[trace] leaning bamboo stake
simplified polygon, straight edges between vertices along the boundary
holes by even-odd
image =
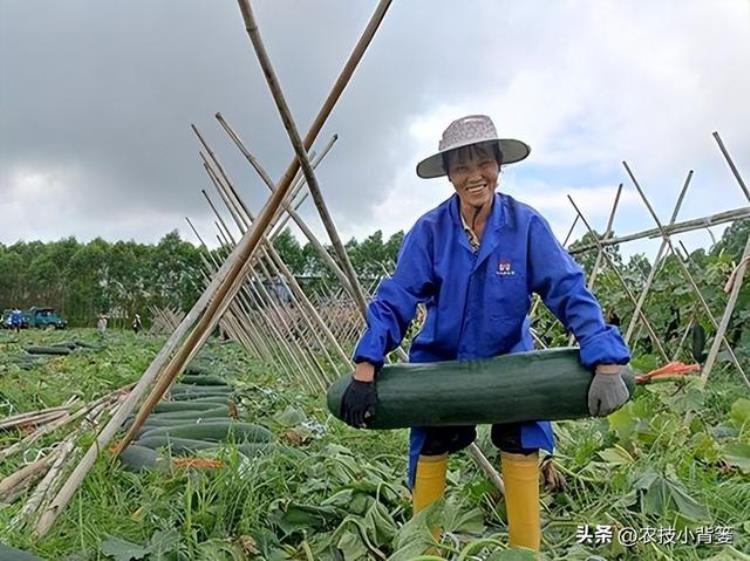
[[[614,219],[618,208],[622,190],[624,185],[620,183],[617,189],[614,203],[609,215],[607,225],[603,237],[604,240],[612,236]],[[593,290],[595,282],[602,260],[602,253],[605,249],[599,249],[595,261],[591,275],[588,281],[588,289]]]
[[[623,187],[623,183],[620,183],[617,188],[614,202],[608,218],[607,224],[602,239],[606,239],[611,237],[614,220],[619,203]],[[602,253],[607,250],[602,247],[598,251],[592,270],[588,280],[587,287],[589,291],[593,291],[594,286],[602,260]],[[573,345],[575,339],[575,335],[571,334],[568,341],[569,346]],[[541,339],[537,338],[540,343]]]
[[[221,329],[231,338],[239,343],[249,352],[251,356],[265,362],[269,362],[269,356],[259,344],[251,337],[245,338],[239,333],[239,329],[234,318],[234,311],[238,303],[234,301],[232,307],[222,319],[220,323]],[[203,274],[206,287],[210,282],[210,278],[214,271],[214,269],[205,255],[201,254],[200,255],[205,270]],[[206,249],[206,245],[190,221],[186,218],[190,226],[204,249]]]
[[[300,377],[305,378],[306,374],[305,368],[300,361],[301,356],[287,340],[281,331],[280,324],[276,318],[272,318],[273,313],[269,305],[267,304],[270,300],[263,284],[261,280],[256,280],[256,277],[248,275],[247,280],[247,285],[249,289],[249,293],[257,306],[260,316],[268,327],[274,338],[279,343],[279,347],[286,353],[290,366],[294,367],[289,372],[296,370]],[[231,248],[230,242],[226,240],[227,246]]]
[[[289,205],[282,202],[282,206],[295,222],[322,260],[336,276],[340,284],[350,293],[354,290],[347,275],[341,267],[330,255],[306,223]],[[270,177],[254,156],[247,150],[237,134],[222,117],[220,113],[216,113],[216,117],[219,121],[235,144],[243,155],[257,172],[263,181],[273,193],[276,189]]]
[[[243,287],[232,306],[227,315],[230,328],[235,334],[236,338],[246,347],[254,345],[266,362],[269,362],[273,367],[277,371],[279,366],[284,363],[276,352],[276,349],[272,349],[260,335],[260,331],[251,317],[250,310],[245,295],[247,289]],[[210,259],[212,263],[208,263],[204,257],[204,263],[213,276],[215,272],[219,270],[220,266],[198,232],[188,218],[185,218]],[[246,318],[241,322],[238,317]]]
[[[628,297],[635,306],[636,299],[615,264],[606,252],[603,252],[604,257],[625,291]],[[668,357],[652,327],[648,319],[641,310],[640,316],[654,344],[657,348],[664,361],[668,361]],[[570,195],[567,195],[568,199],[580,217],[582,221],[595,240],[598,240],[597,236],[580,210]]]
[[[724,337],[737,301],[750,258],[750,236],[748,236],[741,260],[731,277],[731,289],[729,298],[723,315],[715,336],[701,375],[700,381],[701,387],[705,387],[706,383],[719,351],[722,341],[725,341]],[[746,385],[750,388],[750,382],[742,370],[740,370]]]
[[[309,366],[313,366],[319,370],[323,376],[323,369],[315,360],[314,354],[308,357],[305,352],[299,345],[278,306],[275,300],[266,290],[262,280],[259,280],[263,299],[269,303],[272,315],[275,315],[281,326],[289,333],[291,342],[290,348],[294,349],[295,353]],[[245,232],[249,224],[240,213],[240,209],[234,206],[228,191],[224,191],[224,186],[221,181],[212,171],[204,157],[204,166],[221,198],[241,232]],[[272,277],[266,268],[262,258],[269,260],[267,253],[268,243],[264,239],[261,245],[260,254],[254,259],[255,267],[260,266],[269,281]],[[235,242],[207,193],[203,191],[204,196],[224,227],[233,246]],[[308,378],[304,370],[299,372],[304,378]],[[225,181],[230,181],[224,173]]]
[[[635,328],[637,321],[638,315],[643,307],[652,284],[654,280],[660,265],[662,256],[667,247],[667,241],[663,239],[655,258],[644,287],[640,292],[634,313],[629,323],[624,339],[626,344],[628,344]],[[690,170],[681,190],[669,221],[669,227],[675,223],[691,180],[694,170]]]
[[[305,187],[306,180],[300,168],[289,196],[282,201],[279,211],[272,221],[271,230],[278,229],[282,215],[287,219],[294,219],[302,232],[308,239],[316,251],[320,252],[322,247],[314,234],[306,226],[295,211],[301,202],[296,205],[292,205],[298,193]],[[228,135],[271,192],[275,191],[276,187],[268,174],[258,160],[247,149],[236,133],[223,117],[221,113],[216,113],[215,117]],[[313,169],[315,169],[331,150],[338,139],[338,135],[334,134],[332,138],[324,147],[319,157],[314,157],[314,152],[310,152],[309,158],[312,162]],[[219,165],[219,171],[227,182],[231,183],[223,172],[223,168]],[[269,239],[273,238],[274,234],[270,234]],[[325,262],[327,257],[321,255]],[[201,142],[205,145],[205,142],[201,138]],[[307,197],[308,191],[303,198]]]
[[[276,224],[274,226],[272,233],[268,237],[269,241],[273,243],[278,236],[283,232],[291,218],[289,214],[285,214],[281,220]],[[296,213],[301,206],[307,199],[309,192],[304,192],[301,197],[299,197],[295,203],[292,208]]]
[[[277,362],[281,367],[281,371],[287,376],[291,376],[295,372],[301,372],[296,358],[279,331],[277,325],[267,315],[261,298],[255,286],[255,280],[246,274],[244,285],[238,290],[237,294],[226,311],[232,310],[238,300],[244,309],[237,317],[247,319],[241,322],[246,330],[254,328],[247,328],[247,325],[253,325],[257,334],[263,334],[268,346],[276,357]],[[232,249],[228,246],[224,246],[227,250]],[[224,244],[223,240],[219,238],[220,243]]]
[[[750,201],[750,191],[744,182],[737,168],[727,150],[718,132],[714,131],[712,135],[716,141],[734,176],[737,181],[747,200]]]
[[[499,490],[502,495],[505,495],[505,489],[503,479],[478,446],[473,442],[468,448],[468,452],[488,477],[495,487]]]
[[[271,268],[275,269],[276,273],[287,280],[294,303],[301,306],[300,312],[315,335],[317,342],[321,345],[328,360],[336,372],[339,372],[337,366],[317,332],[311,325],[314,320],[325,335],[328,328],[320,319],[315,309],[310,303],[295,278],[271,243],[264,239],[261,257],[265,258]],[[229,210],[239,229],[244,233],[255,218],[242,200],[209,146],[201,136],[197,128],[193,128],[223,177],[223,181],[213,172],[204,156],[204,165],[218,193]],[[348,358],[334,338],[329,338],[334,347],[340,354],[346,363]],[[329,382],[323,369],[319,368],[325,383]],[[329,150],[324,150],[323,157]],[[313,352],[311,357],[316,360]]]
[[[281,338],[281,342],[287,346],[295,357],[295,363],[299,365],[299,375],[312,387],[306,368],[316,369],[314,364],[299,345],[293,336],[275,300],[268,292],[262,279],[257,275],[260,301],[264,303],[271,316],[273,316],[272,325],[278,326],[278,332]],[[228,238],[227,242],[233,246],[237,244],[207,193],[203,190],[202,192],[208,203],[216,215]],[[215,183],[216,188],[240,229],[241,223],[235,213],[218,184]],[[264,269],[262,259],[254,259],[255,263]],[[288,338],[281,333],[282,329],[290,334]],[[317,368],[322,369],[318,364]],[[306,367],[301,364],[306,363]]]
[[[206,150],[223,179],[223,181],[213,172],[204,157],[204,164],[215,187],[230,211],[240,229],[247,228],[255,218],[239,196],[213,151],[194,125],[193,130]],[[313,318],[345,362],[348,361],[348,357],[335,338],[331,334],[324,322],[320,320],[315,309],[310,303],[291,272],[285,265],[272,244],[265,242],[265,248],[269,255],[269,262],[275,262],[287,280],[295,299],[302,304],[304,311]],[[261,173],[262,177],[270,179],[260,164],[253,158],[254,164]],[[321,161],[333,145],[332,141],[323,151],[318,161]],[[322,252],[330,259],[326,251],[320,246]],[[275,188],[271,182],[269,187],[273,192]],[[304,221],[297,222],[306,228]],[[240,146],[244,151],[244,147],[240,142]],[[313,233],[309,234],[315,239]],[[300,182],[302,186],[305,182]]]
[[[231,289],[238,290],[236,280],[249,259],[272,216],[290,185],[299,165],[295,158],[280,182],[276,193],[268,202],[255,225],[242,240],[229,260],[224,264],[214,280],[175,331],[144,374],[125,402],[121,406],[79,463],[35,528],[35,535],[41,536],[45,535],[61,512],[68,503],[95,461],[100,448],[105,448],[150,385],[166,365],[171,354],[192,326],[198,321],[198,326],[182,346],[181,350],[200,341],[202,333],[208,333],[218,318],[211,317],[221,308],[227,297],[231,300]],[[305,144],[308,148],[315,139],[353,73],[386,13],[391,0],[381,0],[366,29],[348,60],[305,139]],[[188,354],[178,351],[178,361],[168,374],[173,378],[176,367],[184,365]],[[139,427],[158,397],[144,409]],[[166,388],[156,388],[160,398]],[[243,14],[247,0],[240,0]],[[245,17],[246,26],[250,32],[250,21]]]
[[[716,330],[719,326],[707,302],[689,270],[674,247],[669,234],[664,233],[664,229],[647,197],[637,181],[627,163],[622,162],[642,200],[647,208],[658,228],[662,233],[662,238],[667,244],[671,252],[677,256],[676,261],[685,277],[688,281],[699,300],[709,320]],[[746,379],[745,373],[728,341],[722,336],[720,340],[724,345],[733,363],[742,376]]]

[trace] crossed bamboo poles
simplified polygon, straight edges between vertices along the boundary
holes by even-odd
[[[714,340],[701,374],[701,384],[705,385],[715,362],[719,349],[723,345],[733,365],[750,389],[750,382],[731,345],[725,336],[750,259],[750,235],[747,241],[743,255],[733,274],[729,297],[720,322],[716,319],[686,262],[690,260],[689,253],[686,259],[681,256],[672,240],[673,235],[701,229],[714,225],[750,218],[749,206],[677,224],[677,218],[691,181],[693,173],[690,169],[676,202],[669,223],[665,226],[660,221],[651,203],[627,162],[622,163],[642,201],[655,223],[657,228],[618,238],[611,237],[611,228],[623,185],[619,186],[604,235],[600,240],[572,197],[568,198],[576,213],[576,221],[580,219],[594,240],[594,244],[577,248],[569,253],[574,254],[597,248],[597,256],[589,282],[589,288],[592,289],[602,258],[608,264],[635,308],[625,335],[625,341],[629,342],[640,319],[663,360],[670,360],[651,324],[642,310],[655,278],[661,268],[666,262],[665,250],[675,257],[681,272],[698,300],[696,308],[702,308],[705,315],[716,330]],[[606,247],[617,243],[658,236],[662,241],[644,285],[637,299],[607,252]],[[749,204],[750,193],[718,132],[714,132],[713,136]],[[689,325],[683,335],[673,360],[687,336]],[[691,325],[695,318],[696,310],[694,310]]]
[[[96,441],[88,450],[35,526],[35,536],[45,535],[68,503],[94,463],[100,450],[106,447],[152,383],[157,383],[138,413],[134,426],[140,426],[156,403],[208,337],[244,283],[246,266],[287,193],[300,166],[300,159],[294,158],[258,217],[241,239],[212,279],[206,290],[170,337],[124,402],[97,437]],[[374,36],[390,5],[390,0],[380,0],[373,15],[304,139],[295,138],[297,155],[310,149]],[[244,22],[267,81],[272,91],[286,128],[294,126],[273,69],[260,39],[258,28],[248,0],[238,0]],[[131,430],[120,446],[120,451],[133,435]]]
[[[202,156],[207,174],[243,236],[236,241],[208,194],[203,192],[217,217],[218,238],[227,255],[222,265],[209,251],[204,260],[207,287],[204,293],[176,329],[121,407],[103,430],[40,519],[34,532],[40,536],[47,532],[93,464],[101,447],[105,447],[151,384],[156,382],[117,451],[124,448],[180,372],[205,342],[216,324],[242,342],[248,349],[272,363],[282,364],[287,375],[296,372],[309,387],[326,388],[329,372],[318,360],[324,360],[337,373],[338,357],[345,365],[350,363],[339,341],[351,341],[362,324],[355,321],[334,333],[326,325],[332,321],[314,312],[321,301],[321,295],[314,295],[315,303],[306,295],[266,238],[266,231],[276,223],[278,233],[286,222],[277,223],[284,210],[307,235],[292,200],[303,184],[297,179],[300,169],[332,243],[338,263],[321,246],[317,248],[312,235],[308,238],[337,278],[361,316],[366,308],[366,293],[360,285],[323,199],[308,152],[380,24],[390,4],[390,0],[382,0],[305,139],[300,137],[261,39],[249,1],[238,0],[247,31],[295,152],[296,157],[276,186],[219,113],[217,119],[273,193],[257,218],[252,216],[237,194],[231,182],[213,153],[194,128],[208,154]],[[264,284],[281,278],[290,286],[297,323],[287,308],[278,301]],[[654,214],[658,229],[645,234],[661,236],[672,252],[676,252],[668,237],[676,232],[705,227],[708,217],[697,224],[677,224],[670,220],[671,229],[663,228]],[[604,249],[606,245],[627,240],[612,238],[601,240],[594,236],[598,252],[596,271],[603,260],[615,268]],[[475,446],[469,451],[497,485],[502,488],[502,481]],[[734,305],[731,296],[715,338],[720,345]],[[742,208],[713,218],[714,223],[750,216],[750,208]],[[736,271],[733,296],[739,289],[746,267],[745,259]],[[654,333],[634,296],[630,294],[640,319],[655,340]],[[715,135],[746,196],[750,197],[719,137]],[[578,217],[593,232],[582,214],[577,210]],[[273,335],[272,340],[259,335],[264,331]],[[606,232],[610,232],[614,208]],[[620,275],[620,281],[628,293],[628,287]],[[326,347],[332,345],[333,355]]]

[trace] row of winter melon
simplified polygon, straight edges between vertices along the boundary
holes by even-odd
[[[230,416],[230,405],[233,388],[225,383],[223,379],[193,368],[170,392],[171,400],[159,403],[139,431],[137,440],[121,453],[120,459],[128,469],[137,471],[168,464],[169,457],[161,455],[160,450],[166,449],[171,456],[184,456],[199,453],[204,454],[219,450],[223,444],[230,442],[236,443],[238,451],[251,457],[274,449],[271,432],[262,426],[234,421]]]

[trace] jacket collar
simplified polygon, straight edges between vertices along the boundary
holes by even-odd
[[[495,249],[501,240],[500,232],[506,225],[512,227],[513,223],[513,217],[510,211],[510,200],[508,196],[500,193],[495,193],[492,208],[484,231],[476,260],[472,269],[472,274]],[[449,211],[454,227],[454,231],[458,238],[458,242],[469,251],[472,251],[471,245],[466,238],[460,213],[460,202],[457,194],[453,194],[449,207]]]

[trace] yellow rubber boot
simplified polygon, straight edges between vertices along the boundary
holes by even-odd
[[[509,542],[511,546],[518,546],[538,551],[540,547],[541,532],[540,527],[539,476],[539,462],[537,453],[526,455],[501,452],[502,472],[505,485],[505,497],[509,531]]]
[[[437,456],[424,456],[420,455],[417,465],[415,482],[412,494],[413,506],[413,512],[415,515],[429,506],[443,496],[446,485],[446,478],[448,455],[445,454]],[[432,528],[433,535],[437,542],[440,538],[441,532],[441,528]]]

